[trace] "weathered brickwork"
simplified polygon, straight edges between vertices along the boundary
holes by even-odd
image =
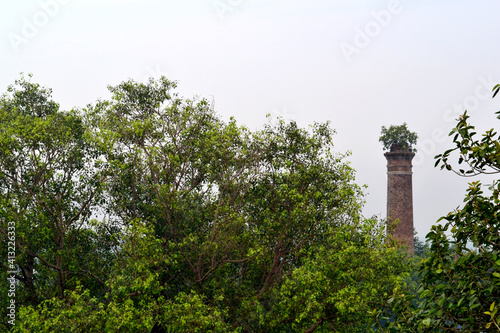
[[[393,236],[397,239],[402,241],[409,247],[408,251],[414,254],[414,235],[413,212],[412,185],[412,166],[411,162],[415,154],[410,151],[399,151],[389,152],[384,154],[387,160],[388,187],[387,188],[387,211],[388,223],[392,223],[396,222],[397,224],[393,232]],[[387,231],[391,231],[390,226]]]

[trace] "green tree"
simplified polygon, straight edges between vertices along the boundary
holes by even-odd
[[[426,257],[429,250],[429,245],[426,241],[422,240],[417,236],[417,232],[415,230],[414,233],[414,237],[415,251],[415,255],[418,257]]]
[[[2,240],[2,258],[7,258],[7,239],[15,243],[15,259],[10,262],[2,261],[2,285],[5,289],[6,271],[14,271],[15,278],[20,284],[16,292],[17,305],[37,304],[56,295],[62,298],[67,288],[73,288],[80,282],[93,291],[101,289],[110,268],[109,258],[105,256],[106,241],[88,226],[93,209],[101,199],[101,186],[105,177],[105,171],[96,159],[99,153],[85,138],[85,128],[79,113],[60,111],[58,104],[51,100],[50,91],[23,78],[8,88],[8,93],[0,97],[0,233],[4,236]],[[7,237],[10,227],[15,227],[13,238]],[[8,317],[2,315],[3,321]]]
[[[305,264],[293,270],[288,278],[272,294],[273,307],[267,314],[267,321],[264,327],[270,327],[272,332],[365,332],[370,330],[370,320],[377,309],[385,305],[394,288],[403,285],[408,271],[408,263],[405,259],[406,254],[396,248],[388,246],[386,241],[385,224],[373,219],[364,221],[356,228],[342,226],[329,236],[328,242],[313,250]]]
[[[398,126],[392,125],[388,128],[382,125],[381,134],[379,140],[383,145],[384,150],[394,151],[407,149],[411,152],[416,152],[416,150],[413,146],[415,145],[418,138],[417,134],[408,130],[406,122]]]

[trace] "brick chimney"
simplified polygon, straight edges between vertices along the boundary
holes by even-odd
[[[399,219],[399,221],[391,235],[396,239],[403,242],[404,245],[408,246],[408,252],[414,254],[414,235],[413,212],[412,187],[412,160],[415,154],[407,149],[402,150],[397,148],[390,151],[384,154],[387,160],[387,172],[388,176],[387,197],[387,205],[388,233],[390,229],[389,225]]]

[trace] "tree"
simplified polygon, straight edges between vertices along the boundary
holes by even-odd
[[[440,332],[444,330],[460,332],[487,332],[500,330],[500,315],[499,311],[500,291],[500,219],[500,208],[499,203],[500,183],[496,181],[488,187],[488,194],[484,193],[480,182],[476,181],[470,184],[462,207],[441,218],[442,224],[434,225],[427,236],[430,246],[428,257],[421,262],[420,267],[421,282],[416,300],[413,295],[396,294],[391,301],[395,321],[387,325],[388,331],[425,332]],[[500,169],[500,138],[493,129],[486,131],[481,140],[477,139],[474,127],[468,121],[469,117],[466,112],[459,118],[457,126],[450,132],[456,147],[436,156],[436,166],[441,165],[441,169],[451,170],[462,176],[472,176],[485,173],[497,173]],[[454,151],[459,152],[457,171],[449,162],[450,156]],[[464,163],[468,167],[460,169]],[[451,232],[451,237],[446,236]]]
[[[0,100],[0,233],[5,236],[2,240],[2,257],[7,258],[7,239],[15,246],[15,257],[9,262],[1,261],[2,274],[11,271],[19,285],[16,292],[17,304],[35,304],[54,296],[63,297],[66,288],[74,288],[78,282],[93,291],[99,290],[106,279],[106,273],[110,266],[109,257],[105,257],[106,241],[89,227],[92,210],[100,200],[105,171],[97,160],[98,150],[86,140],[84,123],[76,111],[64,112],[59,110],[59,105],[52,100],[50,91],[23,78],[16,82]],[[5,287],[6,276],[2,276],[2,287]],[[12,230],[12,237],[7,237]]]
[[[384,150],[395,151],[403,149],[407,149],[411,152],[416,152],[416,150],[413,146],[418,138],[417,134],[408,130],[406,122],[399,126],[391,125],[388,129],[384,126],[382,126],[381,135],[378,141],[382,142]]]
[[[363,221],[358,229],[343,225],[328,237],[328,242],[313,251],[302,266],[293,270],[288,278],[273,293],[273,306],[267,315],[266,327],[272,327],[272,332],[312,332],[316,330],[320,332],[364,332],[370,330],[372,315],[378,308],[383,307],[392,293],[393,289],[404,284],[404,280],[408,277],[408,263],[405,259],[406,253],[388,245],[385,230],[385,224],[374,219]]]
[[[429,247],[428,243],[422,240],[418,237],[417,236],[415,232],[414,242],[415,244],[415,255],[418,257],[422,257],[426,256],[429,249]]]

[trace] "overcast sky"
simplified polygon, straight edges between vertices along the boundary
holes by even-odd
[[[214,100],[216,110],[225,120],[232,116],[251,129],[262,128],[268,113],[297,121],[302,127],[314,122],[329,121],[336,130],[335,145],[338,152],[352,152],[349,160],[357,173],[357,183],[368,185],[364,214],[386,217],[386,162],[379,139],[381,127],[407,122],[410,130],[417,132],[420,140],[413,170],[414,222],[420,237],[424,237],[438,218],[462,204],[467,184],[471,181],[433,167],[433,156],[453,146],[446,134],[453,128],[457,115],[467,108],[479,130],[500,126],[493,113],[499,110],[500,98],[491,99],[492,86],[500,82],[499,1],[421,0],[380,1],[376,0],[126,0],[35,0],[12,1],[0,0],[0,93],[19,78],[21,72],[34,74],[33,81],[52,88],[54,98],[65,109],[84,106],[101,98],[109,98],[107,85],[115,85],[129,78],[139,81],[162,75],[179,82],[178,92],[185,97],[199,96]]]

